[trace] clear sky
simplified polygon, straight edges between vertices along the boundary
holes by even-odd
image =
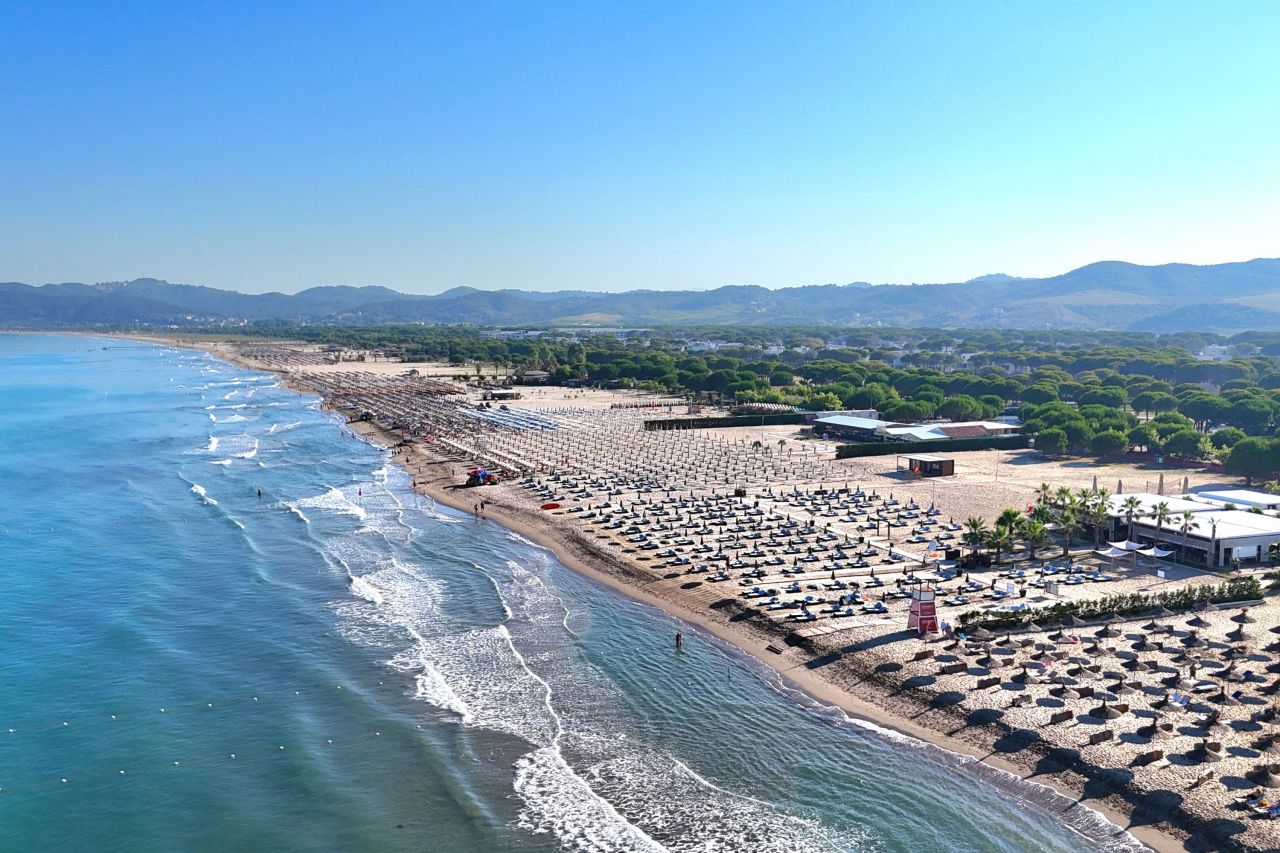
[[[1280,3],[716,2],[571,3],[82,2],[0,0],[0,281],[97,281],[149,276],[249,291],[292,291],[316,284],[380,284],[418,293],[460,286],[554,289],[704,288],[730,284],[956,281],[987,273],[1048,276],[1096,260],[1217,262],[1280,255]]]

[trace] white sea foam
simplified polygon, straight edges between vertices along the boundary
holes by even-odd
[[[349,582],[352,593],[376,605],[380,605],[384,602],[382,594],[372,582],[361,576],[351,576]]]
[[[205,451],[211,453],[216,452],[220,443],[220,438],[215,435],[210,435],[207,446],[205,447]]]
[[[233,463],[231,459],[222,459],[220,460],[211,460],[208,464],[223,466],[229,466]]]
[[[342,488],[331,487],[324,494],[302,499],[295,502],[296,507],[327,510],[347,514],[363,520],[366,516],[366,509],[346,494]]]
[[[531,832],[553,834],[564,849],[583,851],[663,851],[667,849],[627,820],[607,801],[594,792],[586,781],[576,774],[556,748],[544,747],[527,754],[516,762],[514,789],[526,803],[517,820],[519,826]]]
[[[221,423],[232,423],[245,422],[249,420],[246,416],[236,414],[219,419]]]
[[[285,424],[273,424],[267,429],[267,434],[274,434],[291,430],[303,425],[302,420]]]
[[[513,531],[506,531],[507,538],[511,540],[530,547],[546,550],[544,547]]]
[[[205,487],[197,483],[193,483],[191,487],[190,491],[194,493],[206,504],[216,506],[218,502],[214,499],[208,496]]]
[[[286,505],[289,510],[294,514],[305,524],[310,524],[310,520],[295,504],[287,503]]]
[[[251,459],[256,455],[259,447],[258,439],[246,433],[234,433],[211,438],[218,438],[218,442],[214,447],[215,451],[219,449],[230,458]]]

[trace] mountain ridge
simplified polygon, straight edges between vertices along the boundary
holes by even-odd
[[[670,291],[643,289],[612,293],[575,290],[536,292],[510,288],[483,290],[463,285],[432,295],[406,294],[378,285],[319,285],[290,294],[279,292],[252,294],[150,278],[91,284],[68,282],[37,285],[0,281],[0,324],[22,328],[131,323],[150,325],[234,324],[249,322],[316,323],[457,323],[540,326],[572,323],[588,317],[594,325],[867,325],[955,327],[1118,329],[1165,332],[1192,330],[1231,331],[1275,325],[1279,319],[1280,258],[1260,259],[1202,266],[1177,263],[1148,266],[1119,261],[1098,261],[1049,278],[1020,278],[1003,274],[989,274],[964,282],[872,285],[864,282],[811,285],[771,289],[756,285],[725,285],[707,290]]]

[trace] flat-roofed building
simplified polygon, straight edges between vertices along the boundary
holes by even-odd
[[[1272,545],[1280,545],[1280,519],[1273,515],[1242,510],[1209,509],[1195,514],[1184,535],[1181,520],[1165,525],[1157,532],[1155,521],[1149,518],[1135,519],[1130,538],[1137,540],[1146,539],[1179,549],[1189,559],[1202,559],[1207,565],[1222,567],[1231,565],[1235,559],[1244,562],[1265,561]]]
[[[909,474],[922,477],[951,476],[955,474],[955,460],[951,458],[925,454],[902,454],[896,457],[898,470],[906,470]]]
[[[1280,496],[1264,492],[1245,489],[1213,489],[1195,492],[1186,496],[1192,500],[1205,501],[1219,505],[1232,504],[1241,507],[1256,507],[1267,510],[1275,510],[1280,509]]]

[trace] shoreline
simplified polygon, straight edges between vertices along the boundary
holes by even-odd
[[[650,589],[653,579],[570,528],[556,526],[553,516],[535,516],[503,502],[495,492],[445,488],[459,481],[458,463],[432,454],[421,444],[411,445],[407,453],[400,445],[400,435],[368,421],[345,421],[345,425],[355,437],[381,448],[409,475],[415,490],[457,511],[472,514],[474,499],[482,497],[488,502],[482,516],[550,551],[564,567],[720,640],[775,673],[782,681],[820,705],[837,708],[854,721],[903,736],[983,764],[993,770],[1051,790],[1069,802],[1060,812],[1082,805],[1157,853],[1185,850],[1189,832],[1175,824],[1165,828],[1132,824],[1133,810],[1118,793],[1084,797],[1090,778],[1070,770],[1071,776],[1035,772],[1040,753],[1029,751],[1021,762],[1004,757],[991,747],[965,740],[897,713],[830,681],[776,647],[786,641],[778,630],[763,630],[746,619],[743,631]],[[242,368],[274,374],[288,390],[317,396],[326,410],[341,416],[319,392],[299,383],[288,372],[270,368],[240,356],[227,346],[154,336],[130,335],[131,339],[198,350]],[[873,694],[891,686],[867,673],[863,681]],[[992,742],[1001,735],[990,733]]]

